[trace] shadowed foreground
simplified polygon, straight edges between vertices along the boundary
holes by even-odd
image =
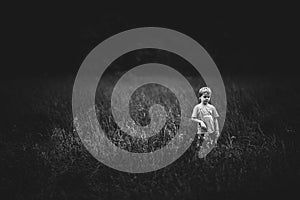
[[[276,79],[267,81],[261,78],[246,78],[224,79],[226,88],[228,107],[226,121],[217,146],[206,158],[201,160],[197,158],[195,141],[182,157],[172,164],[161,170],[145,174],[128,174],[111,169],[94,159],[84,147],[73,126],[71,100],[74,77],[62,78],[57,78],[22,80],[17,80],[0,84],[3,96],[1,131],[0,141],[1,185],[1,195],[8,199],[136,199],[141,197],[145,199],[208,199],[222,198],[226,199],[241,198],[290,197],[295,191],[299,177],[299,151],[298,138],[299,124],[298,120],[300,96],[291,86],[294,80],[278,83]],[[195,91],[201,86],[193,78]],[[107,110],[103,107],[98,107],[103,114]],[[108,101],[104,102],[100,105],[108,105]],[[280,98],[286,94],[287,98]]]

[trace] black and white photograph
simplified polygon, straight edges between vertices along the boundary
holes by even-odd
[[[184,7],[169,5],[163,7],[159,4],[147,6],[155,2],[141,2],[137,5],[113,7],[95,6],[86,4],[74,7],[70,6],[39,5],[13,6],[3,18],[4,22],[2,26],[4,58],[0,74],[1,103],[0,138],[0,199],[145,199],[149,200],[168,199],[295,199],[298,195],[300,172],[299,148],[300,114],[300,90],[297,55],[299,51],[296,41],[298,21],[294,10],[281,6],[229,7],[206,7],[200,3]]]

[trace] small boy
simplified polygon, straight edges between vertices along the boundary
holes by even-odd
[[[193,110],[192,116],[192,120],[198,123],[198,133],[197,131],[198,136],[200,136],[204,137],[204,141],[208,142],[208,138],[213,138],[210,136],[214,136],[211,134],[215,134],[216,139],[214,141],[215,145],[217,142],[217,140],[220,135],[219,131],[219,127],[218,120],[219,115],[216,109],[213,105],[210,104],[211,94],[212,93],[210,88],[208,87],[202,87],[199,91],[199,95],[200,103],[195,106]],[[200,153],[202,153],[200,148],[199,155],[199,157],[201,157]]]

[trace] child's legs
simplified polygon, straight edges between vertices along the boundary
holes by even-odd
[[[203,145],[205,145],[208,133],[206,132],[200,132],[202,133],[198,133],[198,144],[197,142],[198,149],[197,147],[198,152],[198,156],[199,158],[203,158],[205,157],[205,153],[206,147]]]
[[[213,133],[204,132],[206,133],[201,133],[201,137],[202,141],[201,141],[198,154],[199,158],[204,158],[209,152],[217,143],[217,136],[216,132],[211,132]]]

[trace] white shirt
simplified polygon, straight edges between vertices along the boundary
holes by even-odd
[[[201,120],[206,124],[207,130],[208,133],[212,133],[215,131],[214,118],[220,117],[216,109],[213,105],[209,104],[204,105],[200,103],[201,104],[198,104],[194,107],[192,115],[192,118],[196,118]],[[205,131],[201,130],[201,126],[198,122],[198,133],[202,133]]]

